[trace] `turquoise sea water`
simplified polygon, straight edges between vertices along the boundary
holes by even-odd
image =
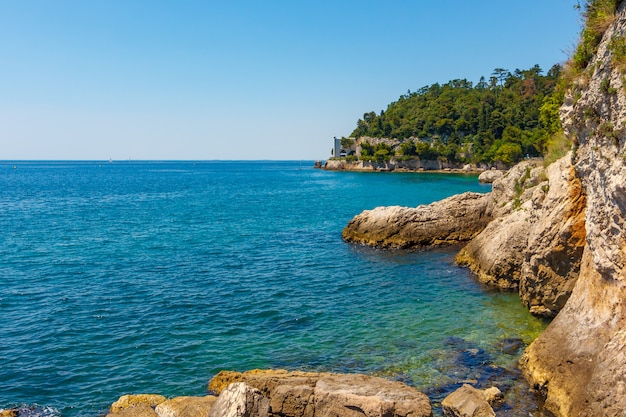
[[[170,396],[206,394],[206,382],[221,369],[277,368],[368,373],[405,381],[429,393],[461,380],[485,378],[472,365],[509,366],[518,359],[519,351],[503,353],[503,344],[519,338],[528,344],[546,325],[530,316],[514,294],[491,292],[477,284],[466,270],[453,265],[454,249],[422,252],[385,251],[345,244],[340,231],[354,215],[380,205],[416,206],[468,190],[487,192],[491,187],[479,184],[475,176],[421,173],[389,174],[330,172],[312,169],[312,161],[288,162],[0,162],[0,408],[15,406],[38,407],[33,413],[68,416],[98,416],[122,394],[150,392]]]

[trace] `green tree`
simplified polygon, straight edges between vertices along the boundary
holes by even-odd
[[[516,143],[502,143],[495,152],[494,157],[494,161],[500,161],[506,164],[511,164],[517,162],[522,159],[522,150],[520,145]]]
[[[355,141],[355,140],[350,138],[342,137],[340,141],[340,144],[342,148],[347,149],[351,148],[354,145]]]

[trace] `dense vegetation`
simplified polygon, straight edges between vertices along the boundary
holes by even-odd
[[[544,76],[539,65],[530,69],[511,72],[501,68],[495,69],[488,82],[483,76],[476,85],[466,80],[454,80],[442,85],[434,84],[404,95],[379,114],[372,112],[366,113],[358,122],[352,137],[394,138],[403,141],[397,149],[388,149],[387,145],[380,143],[377,148],[369,149],[367,142],[362,145],[365,159],[374,157],[378,159],[394,152],[401,158],[419,157],[425,159],[442,159],[451,162],[482,162],[501,161],[507,163],[515,162],[526,156],[538,156],[543,154],[549,138],[561,129],[557,111],[564,96],[555,89],[561,70],[561,66],[554,66]]]

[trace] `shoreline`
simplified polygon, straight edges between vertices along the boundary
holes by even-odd
[[[506,171],[512,167],[501,164],[487,165],[465,164],[451,164],[440,161],[416,160],[400,161],[392,160],[388,162],[366,161],[348,161],[344,159],[331,159],[324,161],[319,160],[314,162],[314,168],[329,171],[370,172],[388,172],[411,173],[427,173],[480,175],[485,172],[496,171]]]

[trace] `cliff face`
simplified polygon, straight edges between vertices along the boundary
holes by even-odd
[[[457,255],[457,263],[469,266],[481,282],[502,288],[519,290],[520,297],[533,314],[553,318],[567,301],[578,275],[582,250],[585,244],[584,209],[584,198],[579,181],[575,177],[570,154],[547,168],[530,162],[521,163],[512,169],[502,178],[494,182],[492,194],[495,206],[495,219]]]
[[[575,174],[580,179],[586,198],[586,240],[578,280],[566,305],[549,327],[527,350],[522,360],[522,367],[529,380],[547,393],[547,406],[559,416],[624,416],[626,412],[626,255],[626,137],[623,130],[626,116],[626,97],[623,64],[618,62],[612,51],[615,39],[624,39],[626,31],[626,5],[622,4],[618,10],[616,22],[606,31],[591,66],[593,74],[578,97],[570,97],[562,109],[562,117],[566,131],[575,141],[578,147],[575,158]]]

